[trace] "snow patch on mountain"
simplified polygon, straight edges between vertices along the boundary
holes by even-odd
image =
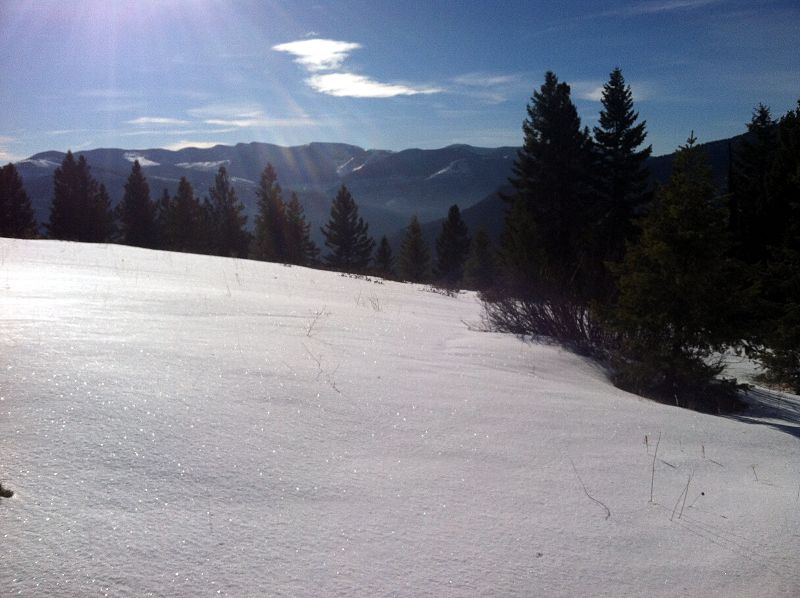
[[[226,159],[227,160],[192,162],[185,162],[177,163],[176,166],[182,168],[191,170],[208,171],[216,170],[221,166],[226,166],[230,164],[232,160]]]
[[[446,176],[461,176],[470,172],[468,161],[464,159],[459,159],[450,163],[444,168],[427,177],[426,181],[437,177]]]
[[[159,163],[149,159],[144,155],[139,153],[133,152],[126,152],[123,156],[126,160],[132,163],[138,160],[139,164],[143,168],[155,166],[159,166]]]
[[[60,164],[49,160],[43,159],[35,159],[31,158],[33,159],[28,159],[17,162],[18,165],[27,164],[37,167],[42,168],[52,169],[59,168]]]
[[[338,176],[343,176],[353,171],[350,165],[355,161],[354,157],[350,157],[347,161],[340,165],[336,169]]]

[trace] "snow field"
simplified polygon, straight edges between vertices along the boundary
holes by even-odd
[[[477,331],[481,307],[472,293],[447,298],[416,285],[372,281],[295,267],[102,245],[0,239],[0,480],[17,494],[0,502],[1,594],[29,596],[533,596],[797,596],[800,590],[800,433],[793,423],[715,417],[655,404],[615,389],[592,363],[553,347],[523,343],[513,337]]]

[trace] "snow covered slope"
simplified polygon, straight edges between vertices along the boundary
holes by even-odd
[[[709,416],[654,404],[612,388],[593,365],[557,349],[471,329],[481,310],[473,294],[445,297],[412,285],[380,283],[295,267],[98,245],[0,239],[0,481],[17,493],[0,501],[0,594],[30,596],[762,596],[798,596],[800,587],[800,443],[796,426]]]

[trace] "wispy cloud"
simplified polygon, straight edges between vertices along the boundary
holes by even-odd
[[[349,55],[351,51],[363,47],[358,43],[316,38],[296,41],[275,45],[272,49],[276,51],[288,53],[295,56],[295,61],[310,71],[336,70]]]
[[[127,124],[140,125],[163,125],[176,126],[189,124],[189,121],[174,118],[164,117],[139,117],[135,119],[126,121]]]
[[[317,124],[314,120],[307,117],[291,118],[269,118],[261,113],[251,113],[232,118],[212,118],[202,121],[206,124],[217,126],[240,128],[279,127],[287,127],[310,126]]]
[[[378,82],[363,76],[350,73],[329,73],[310,77],[306,81],[311,88],[321,93],[338,97],[373,98],[386,98],[398,96],[408,96],[422,94],[430,94],[441,93],[442,89],[434,87],[414,87],[402,84],[390,84]]]
[[[245,103],[241,104],[212,104],[188,110],[188,114],[205,124],[220,127],[228,127],[234,129],[313,126],[319,123],[303,112],[299,111],[295,114],[284,116],[275,116],[267,115],[261,106],[255,103]]]
[[[352,51],[362,47],[359,43],[324,39],[305,39],[272,46],[273,50],[292,54],[297,62],[312,75],[305,80],[306,84],[317,92],[337,97],[372,98],[386,98],[439,93],[445,90],[438,87],[413,85],[404,83],[384,83],[366,76],[346,71],[338,72],[324,72],[328,71],[340,71],[343,63]]]
[[[570,87],[572,95],[576,98],[591,101],[599,101],[602,99],[603,85],[602,81],[573,81],[568,83]]]
[[[25,157],[14,153],[9,149],[9,145],[13,144],[16,140],[15,138],[8,136],[4,136],[0,135],[0,164],[11,162],[16,162],[21,160]]]
[[[78,97],[90,98],[113,99],[128,99],[141,97],[141,93],[114,88],[96,88],[92,89],[85,89],[77,92]]]
[[[576,81],[568,82],[573,96],[579,99],[583,100],[599,102],[602,98],[604,83],[600,81]],[[648,82],[638,82],[634,84],[630,84],[632,94],[635,102],[648,100],[653,98],[656,94],[656,86]]]
[[[721,0],[656,0],[645,2],[639,2],[614,12],[614,14],[633,15],[645,15],[697,9],[713,4],[721,3]]]
[[[476,72],[459,75],[453,78],[453,82],[461,85],[479,87],[494,87],[518,82],[519,77],[515,75],[483,73]]]
[[[527,83],[523,83],[523,77],[518,74],[505,74],[478,72],[470,72],[452,78],[451,90],[477,99],[486,104],[499,104],[505,102],[523,87],[527,87]]]

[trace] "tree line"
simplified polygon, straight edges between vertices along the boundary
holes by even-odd
[[[140,164],[134,161],[121,204],[112,210],[106,189],[95,181],[83,156],[76,159],[69,151],[54,175],[54,195],[46,233],[50,238],[95,242],[115,241],[132,245],[314,266],[481,291],[488,323],[497,330],[550,339],[605,362],[618,386],[665,401],[714,411],[735,404],[736,385],[718,382],[725,351],[743,352],[763,365],[765,380],[800,393],[800,104],[776,120],[763,104],[755,109],[743,142],[731,152],[728,189],[716,189],[707,160],[693,133],[676,152],[671,176],[665,184],[654,188],[647,167],[646,125],[634,108],[632,92],[618,67],[603,88],[598,125],[583,128],[568,85],[550,71],[527,105],[522,144],[513,166],[513,193],[505,197],[507,218],[499,247],[493,248],[484,230],[471,237],[456,205],[451,207],[436,240],[434,260],[416,216],[409,223],[396,258],[385,235],[376,245],[349,190],[342,185],[332,203],[329,221],[321,229],[328,252],[321,258],[296,193],[286,200],[272,165],[264,167],[257,191],[258,208],[252,234],[245,229],[247,217],[223,166],[201,201],[184,177],[175,195],[152,201]],[[0,236],[36,237],[36,223],[19,175],[11,163],[0,170]]]
[[[248,231],[244,206],[238,197],[225,167],[220,167],[205,197],[199,198],[188,180],[182,176],[174,196],[165,189],[158,200],[152,200],[148,181],[138,160],[133,162],[120,203],[113,209],[106,187],[93,177],[87,160],[68,151],[53,177],[53,197],[44,236],[53,239],[86,242],[114,242],[138,247],[252,259],[304,266],[325,267],[350,273],[370,273],[411,282],[430,282],[454,288],[464,285],[486,289],[491,283],[494,263],[486,232],[479,232],[473,244],[457,205],[452,206],[436,243],[437,262],[433,263],[416,217],[412,219],[396,259],[385,235],[376,246],[349,190],[343,184],[331,204],[330,220],[320,229],[328,252],[322,258],[320,249],[311,238],[311,226],[296,193],[291,192],[286,200],[274,167],[268,163],[262,172],[256,192],[257,208],[252,232]],[[0,169],[0,236],[36,238],[38,231],[31,204],[15,166],[10,164]]]
[[[496,329],[551,339],[605,362],[619,386],[661,400],[711,411],[735,407],[736,384],[718,382],[724,351],[742,351],[761,362],[767,379],[800,393],[800,105],[776,121],[765,106],[757,106],[743,143],[732,153],[728,191],[716,190],[706,157],[693,134],[676,152],[671,177],[665,185],[653,189],[647,168],[646,124],[634,109],[632,93],[620,70],[615,68],[603,89],[599,123],[592,131],[582,126],[568,86],[550,71],[531,99],[523,127],[524,143],[515,161],[506,224],[499,255],[501,270],[498,284],[483,294],[487,318]]]

